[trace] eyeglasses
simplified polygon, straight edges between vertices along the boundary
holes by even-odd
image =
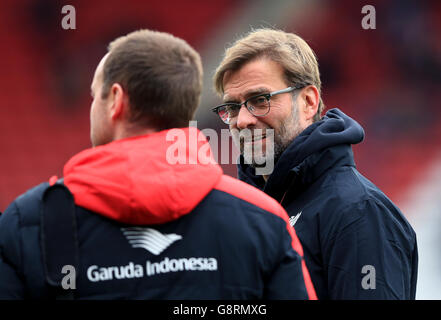
[[[270,101],[271,97],[279,94],[291,92],[295,90],[300,89],[307,85],[298,85],[300,86],[290,87],[280,90],[268,93],[260,94],[249,98],[241,103],[227,103],[217,106],[211,110],[218,115],[224,123],[229,124],[231,123],[231,120],[237,117],[243,104],[251,114],[257,117],[261,117],[265,116],[269,113],[270,109]]]

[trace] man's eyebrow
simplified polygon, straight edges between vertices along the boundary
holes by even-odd
[[[225,95],[224,95],[222,100],[223,100],[224,103],[237,103],[238,101],[233,98],[229,98],[231,97],[227,94]]]
[[[269,93],[270,91],[269,89],[264,87],[259,87],[261,88],[257,88],[246,91],[243,95],[246,99],[250,97],[251,97],[262,94]]]
[[[244,92],[243,96],[246,100],[247,99],[250,97],[252,97],[261,94],[269,93],[270,91],[269,89],[264,87],[259,87],[261,88],[254,88]],[[240,102],[233,98],[231,98],[230,98],[227,93],[223,98],[224,103],[238,103]]]

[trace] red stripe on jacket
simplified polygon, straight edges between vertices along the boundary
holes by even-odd
[[[214,189],[225,192],[245,201],[252,204],[281,218],[285,221],[287,230],[291,236],[292,240],[292,248],[301,256],[302,262],[302,268],[305,284],[309,298],[312,300],[317,300],[317,296],[304,260],[302,247],[293,227],[289,223],[289,218],[286,212],[280,204],[275,200],[256,188],[241,181],[225,175],[223,175],[218,183],[214,188]]]

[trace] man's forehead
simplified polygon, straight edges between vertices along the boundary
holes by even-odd
[[[238,95],[245,97],[249,97],[260,94],[265,93],[271,92],[271,88],[270,88],[266,86],[258,86],[256,87],[251,87],[241,92],[238,92]],[[237,99],[237,97],[234,93],[229,95],[226,91],[223,96],[223,100],[226,101],[233,100]]]
[[[272,86],[276,86],[285,81],[283,69],[278,63],[271,60],[262,58],[263,59],[253,60],[246,63],[237,70],[228,70],[225,74],[223,79],[224,95],[224,99],[232,96],[230,95],[236,95],[236,90],[242,94],[255,90],[256,94],[260,91],[268,91]]]
[[[224,87],[232,86],[233,87],[241,83],[264,78],[268,75],[269,71],[267,70],[261,70],[261,68],[253,68],[253,66],[249,67],[247,65],[237,70],[230,70],[225,73],[223,80]]]

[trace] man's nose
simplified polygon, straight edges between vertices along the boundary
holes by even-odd
[[[253,126],[255,126],[257,122],[257,118],[249,112],[249,110],[244,106],[242,106],[237,117],[237,120],[236,125],[239,130],[247,128]]]

